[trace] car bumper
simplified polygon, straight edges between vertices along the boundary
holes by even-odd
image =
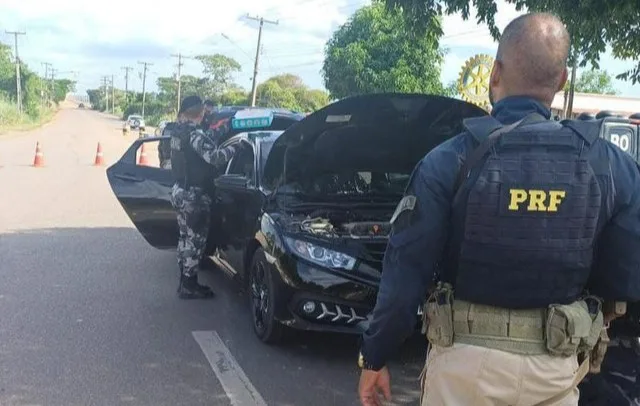
[[[298,261],[295,265],[297,272],[297,278],[277,277],[278,301],[274,304],[275,317],[279,322],[294,329],[352,334],[361,334],[367,329],[373,308],[376,300],[378,285],[358,282],[314,267]]]

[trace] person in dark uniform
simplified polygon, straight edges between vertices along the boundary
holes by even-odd
[[[609,329],[610,343],[599,374],[589,374],[579,386],[580,392],[579,406],[640,406],[640,302],[636,302],[629,305],[627,312],[624,316],[613,321]]]
[[[179,229],[179,240],[177,250],[178,263],[180,270],[180,284],[178,289],[179,297],[184,299],[213,297],[213,290],[198,283],[197,275],[206,245],[209,229],[214,167],[218,167],[228,162],[235,152],[234,147],[218,148],[214,135],[206,134],[198,128],[204,115],[204,107],[201,99],[196,96],[189,96],[182,101],[177,125],[171,131],[171,167],[175,181],[170,199],[176,211]]]
[[[171,144],[170,139],[163,139],[159,141],[158,149],[158,153],[160,165],[161,168],[171,170]],[[178,122],[168,122],[162,130],[162,136],[171,136],[172,132],[175,128]]]
[[[212,123],[213,121],[213,111],[215,106],[212,100],[208,99],[204,101],[205,111],[205,112],[203,120],[202,120],[200,128],[205,132],[209,131]]]
[[[391,219],[392,229],[385,256],[377,300],[358,358],[361,374],[358,394],[363,405],[380,405],[380,393],[390,399],[390,376],[387,363],[401,343],[416,329],[418,307],[424,303],[425,330],[430,347],[421,380],[423,405],[578,405],[578,382],[601,359],[605,330],[602,301],[631,301],[640,300],[640,169],[629,155],[599,137],[600,121],[552,121],[550,106],[555,95],[566,84],[569,35],[562,22],[551,14],[533,13],[518,17],[503,30],[490,79],[491,116],[465,119],[465,131],[430,151],[415,167],[404,196]]]

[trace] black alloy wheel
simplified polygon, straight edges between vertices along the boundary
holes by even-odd
[[[262,248],[258,248],[253,257],[249,277],[249,295],[254,331],[258,338],[265,343],[270,344],[277,344],[282,340],[286,327],[274,319],[274,306],[276,293],[272,273]]]

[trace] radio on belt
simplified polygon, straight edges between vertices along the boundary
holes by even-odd
[[[273,112],[265,109],[247,109],[236,112],[231,122],[231,127],[234,129],[248,129],[263,128],[271,126],[273,119]]]

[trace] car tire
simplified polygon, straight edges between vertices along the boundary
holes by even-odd
[[[285,336],[286,331],[286,327],[276,320],[274,316],[274,304],[277,299],[277,291],[271,266],[267,261],[263,248],[258,248],[254,254],[249,272],[248,289],[248,294],[254,332],[261,341],[267,344],[279,344]]]

